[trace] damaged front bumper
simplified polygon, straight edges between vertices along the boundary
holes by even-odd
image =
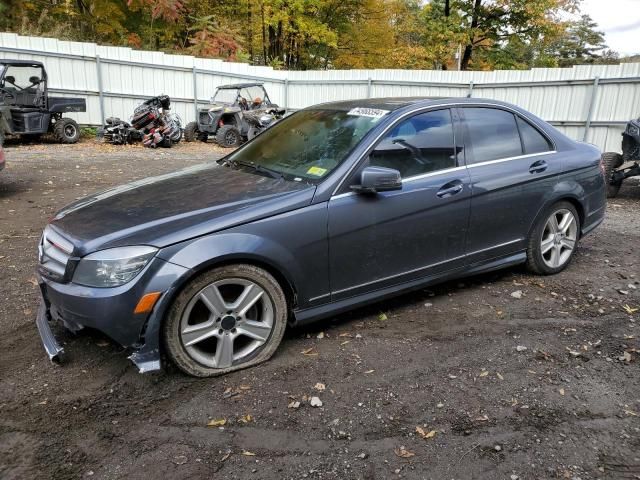
[[[60,346],[51,329],[49,322],[50,318],[49,313],[44,300],[41,300],[36,317],[36,324],[44,347],[49,359],[53,362],[59,362],[64,352],[64,348]]]
[[[107,288],[92,288],[70,283],[58,283],[37,274],[40,286],[41,300],[36,318],[36,324],[46,353],[51,361],[60,361],[64,350],[53,334],[50,322],[60,322],[67,329],[75,333],[87,326],[105,334],[122,346],[133,352],[129,357],[142,373],[161,369],[160,352],[160,328],[162,319],[180,279],[189,270],[156,257],[139,277],[121,287]],[[150,314],[134,312],[137,302],[148,292],[163,292]]]

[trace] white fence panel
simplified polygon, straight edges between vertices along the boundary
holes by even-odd
[[[290,109],[298,109],[324,102],[374,97],[409,96],[432,97],[463,97],[468,95],[505,101],[519,105],[555,125],[568,136],[580,140],[584,138],[605,150],[620,150],[620,132],[629,119],[640,115],[640,63],[603,66],[587,65],[561,69],[534,69],[526,71],[507,71],[473,72],[418,70],[276,71],[271,68],[177,55],[37,37],[29,37],[0,32],[0,57],[39,60],[46,64],[51,92],[57,95],[85,97],[87,101],[87,113],[69,114],[83,124],[100,125],[107,116],[116,116],[127,119],[139,103],[152,96],[166,94],[172,98],[172,109],[187,122],[195,118],[197,106],[205,106],[219,85],[252,81],[263,82],[272,101]]]

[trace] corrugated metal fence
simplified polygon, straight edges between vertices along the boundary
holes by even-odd
[[[243,81],[262,81],[274,102],[293,110],[326,101],[389,96],[471,96],[502,100],[519,105],[555,125],[572,138],[589,141],[604,150],[619,150],[621,131],[628,119],[640,116],[640,62],[608,66],[580,66],[564,69],[536,69],[525,71],[466,72],[413,70],[277,71],[270,68],[155,52],[136,51],[128,48],[101,46],[91,43],[60,41],[51,38],[27,37],[9,33],[0,33],[0,58],[34,59],[45,62],[51,91],[60,96],[81,96],[87,98],[88,112],[73,115],[81,124],[98,125],[108,116],[129,117],[136,105],[146,98],[163,93],[171,96],[174,110],[187,122],[193,120],[197,106],[206,104],[218,85]]]

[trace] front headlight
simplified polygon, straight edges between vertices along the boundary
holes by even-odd
[[[93,287],[113,287],[120,286],[128,282],[138,275],[158,250],[149,246],[131,246],[104,250],[93,253],[82,258],[74,271],[73,282],[77,284]]]

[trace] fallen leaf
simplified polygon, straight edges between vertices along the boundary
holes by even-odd
[[[489,372],[486,370],[482,371],[479,375],[479,377],[484,377],[488,376]]]
[[[324,391],[326,387],[325,384],[321,383],[316,383],[313,388],[319,391]]]
[[[351,342],[348,340],[341,342],[340,345],[343,346]]]
[[[245,385],[240,385],[240,390],[250,390],[251,388],[251,386]]]
[[[353,336],[349,333],[342,333],[337,336],[342,337],[346,337],[350,338]]]
[[[399,447],[401,448],[395,449],[394,448],[394,452],[398,457],[405,458],[410,458],[416,455],[415,454],[415,453],[408,450],[403,446]]]
[[[300,407],[301,403],[300,401],[293,401],[288,404],[288,408],[294,409],[298,409]]]
[[[231,455],[231,452],[226,453],[221,459],[221,462],[223,462],[228,459]]]
[[[253,422],[253,417],[249,414],[248,414],[239,418],[238,421],[240,423],[250,423],[252,420]]]
[[[498,372],[496,372],[496,375],[499,380],[504,380],[504,377]]]
[[[374,371],[376,370],[371,369],[373,370],[368,370],[363,373],[368,374],[375,372]]]
[[[437,431],[436,430],[426,431],[421,427],[420,426],[416,426],[416,432],[424,439],[428,439],[432,438],[436,435]]]
[[[210,420],[207,424],[208,427],[218,427],[226,425],[227,421],[225,418],[220,418],[222,419],[214,419]]]
[[[307,349],[306,349],[301,352],[303,355],[310,356],[315,356],[319,354],[316,352],[314,352],[315,347],[311,347]]]
[[[382,321],[386,321],[388,318],[386,314],[384,313],[380,313],[378,317],[379,320]]]
[[[244,450],[243,450],[241,454],[245,456],[256,456],[256,454],[252,452]]]
[[[625,409],[624,412],[625,413],[628,415],[637,417],[640,416],[639,414],[631,410]]]
[[[639,309],[640,308],[635,308],[628,306],[630,305],[625,304],[623,307],[623,308],[628,314],[632,314],[638,311]]]
[[[488,421],[489,419],[489,418],[486,414],[475,418],[474,420],[477,421]]]
[[[565,390],[562,388],[559,389],[559,394],[562,396],[566,395],[565,394]]]

